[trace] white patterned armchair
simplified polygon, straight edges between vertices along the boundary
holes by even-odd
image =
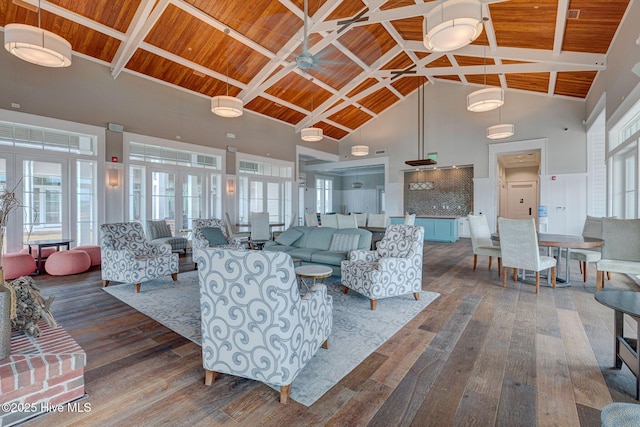
[[[424,231],[423,226],[397,225],[390,225],[387,229],[383,238],[379,243],[375,251],[355,250],[350,251],[349,259],[341,262],[341,278],[345,293],[352,289],[371,299],[371,310],[376,310],[378,299],[413,293],[416,300],[418,300],[422,289],[423,245]]]
[[[291,256],[281,252],[255,251],[208,248],[199,251],[197,260],[200,288],[202,327],[202,351],[206,385],[211,385],[217,372],[253,379],[276,386],[280,386],[280,403],[288,403],[291,384],[301,370],[321,347],[326,348],[332,325],[332,298],[328,295],[326,285],[319,285],[317,290],[311,291],[302,298],[299,293],[297,280]]]
[[[169,275],[176,281],[179,269],[177,253],[173,253],[170,244],[152,244],[146,238],[141,224],[137,222],[121,223],[104,224],[100,226],[101,266],[103,286],[107,287],[110,281],[114,281],[134,284],[135,292],[139,292],[142,282]]]
[[[210,247],[214,247],[234,249],[242,249],[242,245],[239,237],[230,238],[227,232],[227,228],[224,221],[219,219],[192,219],[192,256],[197,267],[197,262],[198,252],[202,249]],[[210,228],[216,228],[220,229],[222,235],[227,242],[222,241],[218,242],[213,241],[209,241],[207,230],[203,231],[203,229],[207,229]]]

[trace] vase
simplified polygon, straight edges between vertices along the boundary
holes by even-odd
[[[10,317],[11,299],[11,294],[8,289],[4,285],[4,278],[3,269],[0,267],[0,360],[7,358],[11,353],[11,321]]]

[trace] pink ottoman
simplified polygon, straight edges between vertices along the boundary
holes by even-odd
[[[43,259],[48,257],[53,253],[58,251],[55,247],[44,247],[46,248],[42,248],[42,257]],[[33,246],[32,251],[32,256],[37,259],[38,253],[38,248]],[[24,248],[19,252],[28,254],[29,252],[28,248]]]
[[[91,259],[87,252],[80,250],[70,251],[58,251],[50,255],[47,259],[45,265],[45,269],[48,274],[56,276],[75,274],[83,272],[89,269],[91,265]]]
[[[101,251],[100,246],[96,245],[78,245],[70,250],[82,250],[86,252],[90,256],[91,262],[91,266],[101,265]]]
[[[2,265],[4,273],[4,280],[11,280],[22,276],[26,276],[32,273],[36,270],[36,264],[34,258],[27,253],[9,253],[2,256]]]

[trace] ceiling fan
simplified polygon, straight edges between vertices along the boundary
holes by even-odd
[[[303,7],[304,20],[303,33],[303,47],[302,51],[295,59],[296,64],[301,70],[306,71],[314,67],[316,64],[314,56],[308,51],[308,18],[308,0],[304,0]]]

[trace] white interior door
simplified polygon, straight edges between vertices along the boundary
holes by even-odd
[[[537,206],[538,194],[537,183],[534,181],[526,182],[510,182],[507,186],[507,218],[516,219],[520,219],[537,218]]]

